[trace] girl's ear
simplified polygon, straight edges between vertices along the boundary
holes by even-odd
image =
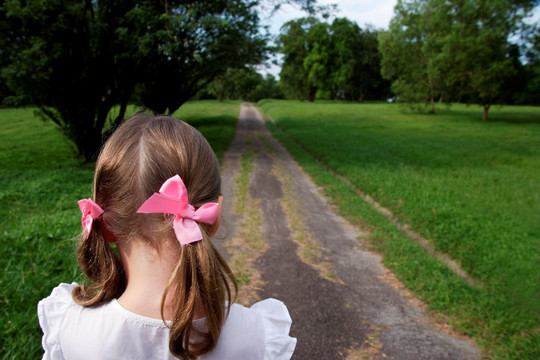
[[[211,226],[209,230],[208,231],[208,236],[211,237],[216,233],[219,228],[220,224],[221,217],[221,213],[223,201],[223,196],[220,195],[218,199],[219,207],[218,217],[217,218],[215,222]]]

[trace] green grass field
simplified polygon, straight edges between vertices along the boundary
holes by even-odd
[[[540,347],[540,247],[540,109],[529,107],[492,108],[489,122],[482,122],[480,109],[455,105],[435,115],[404,114],[393,104],[304,103],[283,101],[266,101],[258,104],[277,121],[278,127],[268,126],[349,220],[370,232],[368,238],[374,249],[382,253],[387,266],[433,310],[435,316],[476,339],[488,359],[533,359],[539,357]],[[53,123],[44,123],[34,117],[32,109],[0,109],[0,263],[0,298],[3,304],[0,317],[3,359],[39,359],[41,352],[41,332],[37,323],[36,304],[60,282],[81,281],[74,257],[76,235],[80,230],[80,215],[75,201],[91,195],[93,164],[85,164],[76,157],[73,149]],[[175,116],[187,120],[202,131],[220,158],[232,140],[239,104],[202,101],[187,103]],[[471,287],[401,232],[388,220],[317,162],[315,158],[390,209],[400,221],[432,241],[435,247],[459,262],[470,275],[484,284],[481,288]]]
[[[51,290],[61,282],[81,281],[75,258],[76,237],[80,231],[80,214],[77,204],[79,199],[91,196],[91,186],[94,164],[85,164],[76,157],[74,149],[52,122],[43,122],[34,117],[32,109],[0,109],[0,300],[2,305],[0,312],[1,359],[32,359],[41,358],[41,331],[38,324],[36,310],[38,301],[49,295]],[[238,102],[193,102],[185,105],[174,115],[191,123],[205,135],[220,158],[229,145],[234,135],[239,106]]]
[[[349,220],[371,232],[369,239],[374,248],[383,254],[385,263],[438,314],[461,331],[475,338],[488,358],[539,358],[540,351],[540,108],[526,107],[492,108],[489,122],[482,122],[480,108],[455,105],[435,115],[404,113],[394,104],[308,103],[285,101],[263,101],[257,105],[276,121],[277,127],[268,122],[268,126]],[[482,283],[480,288],[471,287],[405,235],[314,159],[318,160],[393,212],[398,220],[431,241],[437,250],[458,261],[468,274]]]

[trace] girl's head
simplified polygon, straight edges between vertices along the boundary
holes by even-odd
[[[118,237],[128,239],[134,236],[143,237],[150,242],[159,241],[158,233],[165,232],[170,235],[170,226],[162,221],[163,215],[142,216],[136,212],[145,200],[158,190],[167,179],[177,174],[181,177],[188,191],[190,204],[197,208],[207,202],[217,201],[221,193],[221,184],[218,162],[211,148],[204,137],[191,126],[183,122],[167,116],[151,116],[143,113],[133,116],[117,129],[105,145],[97,161],[94,184],[94,201],[106,210],[104,214],[104,221],[108,226],[108,230]]]
[[[224,318],[225,299],[231,301],[230,283],[235,284],[231,271],[209,240],[208,233],[211,225],[199,223],[204,240],[180,247],[177,243],[172,225],[174,216],[159,214],[140,214],[136,211],[153,193],[157,192],[165,181],[175,175],[179,175],[186,186],[190,204],[196,208],[208,202],[216,202],[221,193],[221,185],[218,162],[206,139],[190,125],[168,116],[156,116],[140,113],[128,119],[117,129],[105,144],[96,163],[94,182],[94,200],[103,210],[102,218],[96,224],[88,237],[83,234],[79,248],[79,263],[82,269],[94,283],[89,286],[78,288],[74,294],[76,300],[84,306],[96,305],[120,296],[125,289],[127,280],[120,261],[106,241],[116,241],[120,245],[135,241],[144,241],[160,252],[165,244],[177,244],[178,263],[163,297],[162,308],[167,292],[175,301],[170,336],[170,349],[174,354],[190,358],[204,354],[215,347]],[[201,303],[206,311],[209,333],[202,336],[203,341],[188,346],[195,302]]]

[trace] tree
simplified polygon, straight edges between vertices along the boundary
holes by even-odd
[[[309,50],[308,37],[309,30],[319,23],[315,17],[308,17],[289,21],[282,26],[280,35],[277,40],[280,52],[284,54],[281,72],[280,73],[280,81],[284,94],[290,98],[299,98],[300,100],[313,99],[317,89],[311,88],[308,79],[308,72],[304,65],[304,60],[307,56]]]
[[[274,76],[268,74],[264,77],[251,68],[246,68],[242,69],[227,69],[227,72],[217,77],[204,91],[221,101],[225,99],[239,99],[256,102],[262,99],[280,99],[284,97]]]
[[[381,57],[378,48],[377,32],[369,29],[363,30],[355,23],[345,18],[336,18],[329,27],[332,46],[330,80],[331,93],[337,98],[347,98],[353,100],[362,101],[366,98],[375,99],[385,98],[389,91],[389,83],[382,78],[380,71],[380,63]]]
[[[511,66],[510,71],[513,75],[506,78],[501,87],[501,93],[498,98],[503,104],[518,104],[526,90],[529,81],[527,72],[525,67],[520,60],[521,54],[519,46],[515,44],[510,44],[507,48],[507,57],[509,58]]]
[[[142,63],[144,67],[142,70],[141,89],[138,93],[141,103],[155,111],[172,113],[196,93],[230,68],[243,68],[246,64],[255,65],[263,62],[267,50],[266,37],[259,34],[258,17],[249,4],[242,1],[199,1],[187,6],[178,7],[164,14],[145,9],[137,9],[141,24],[157,29],[142,40],[147,51],[141,54]]]
[[[328,28],[328,24],[324,23],[317,23],[309,29],[306,35],[307,52],[303,60],[303,66],[306,73],[306,83],[308,91],[308,101],[314,101],[316,95],[319,90],[323,90],[329,88],[329,78],[331,63],[331,46]]]
[[[393,81],[392,89],[405,100],[414,103],[430,100],[433,113],[436,97],[451,93],[459,98],[466,97],[482,105],[484,109],[483,116],[486,120],[490,106],[501,98],[503,86],[514,73],[508,42],[509,37],[519,30],[522,20],[538,1],[516,0],[410,0],[399,0],[388,32],[380,33],[380,49],[383,56],[382,67],[383,76]]]
[[[150,1],[108,0],[98,1],[76,0],[29,0],[25,2],[5,1],[0,4],[0,27],[2,34],[0,55],[1,77],[14,95],[8,99],[20,103],[28,102],[36,105],[44,116],[59,125],[67,137],[75,143],[80,154],[90,161],[100,147],[109,112],[113,106],[120,105],[120,114],[114,123],[123,119],[125,108],[134,95],[144,105],[158,112],[173,111],[227,68],[259,63],[264,57],[267,50],[265,36],[258,33],[259,24],[255,8],[259,1],[240,0],[174,1]],[[314,0],[290,0],[307,8],[313,8]]]
[[[538,1],[510,0],[497,0],[483,1],[477,0],[464,3],[459,1],[453,1],[451,11],[453,23],[446,36],[444,52],[457,58],[452,65],[452,75],[451,80],[454,85],[460,85],[464,93],[483,107],[483,119],[486,120],[490,106],[499,100],[503,92],[503,85],[508,82],[508,78],[516,74],[512,58],[509,54],[509,37],[517,32],[523,19]]]
[[[279,86],[278,82],[272,74],[267,74],[262,80],[248,95],[248,100],[256,102],[263,99],[280,99],[285,98]]]
[[[348,98],[361,101],[366,97],[376,98],[386,92],[387,84],[380,75],[380,56],[377,45],[377,33],[370,30],[364,31],[356,24],[344,18],[335,20],[329,25],[314,18],[301,18],[290,21],[283,26],[278,42],[284,58],[280,75],[282,88],[288,97],[304,99],[311,101],[317,96],[328,95],[332,98]]]
[[[408,102],[411,106],[427,101],[431,104],[430,112],[435,113],[435,101],[445,93],[445,76],[444,55],[442,51],[443,36],[447,32],[449,25],[446,1],[434,0],[417,0],[409,1],[399,0],[394,10],[395,14],[390,23],[388,31],[384,31],[379,34],[379,49],[382,55],[381,72],[384,78],[392,81],[392,91],[398,95],[403,101]]]
[[[213,80],[214,81],[207,86],[207,91],[221,101],[225,99],[234,99],[251,100],[249,97],[250,93],[263,81],[263,77],[254,70],[250,68],[234,69],[236,68],[229,68],[225,73],[220,75]]]
[[[83,157],[90,158],[98,149],[101,137],[101,131],[104,125],[110,108],[118,101],[119,94],[117,82],[123,78],[114,70],[120,63],[115,63],[112,53],[113,48],[124,45],[107,35],[114,35],[113,31],[109,30],[106,17],[121,24],[126,22],[106,11],[97,13],[93,6],[84,3],[59,0],[53,0],[48,2],[30,1],[23,5],[17,2],[4,2],[0,10],[2,26],[11,30],[4,36],[5,51],[2,55],[7,61],[1,74],[19,102],[28,102],[36,105],[42,113],[60,126],[68,138],[74,141]],[[125,2],[117,3],[117,11],[126,11]]]
[[[524,67],[525,77],[527,79],[524,90],[518,100],[518,103],[532,105],[540,105],[540,26],[536,25],[527,35],[528,45],[525,49],[526,63]]]

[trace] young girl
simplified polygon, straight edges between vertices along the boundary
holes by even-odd
[[[196,359],[290,359],[297,340],[288,336],[291,320],[284,304],[274,299],[264,300],[248,308],[232,303],[237,289],[233,273],[209,239],[219,228],[222,201],[218,163],[208,143],[200,133],[186,123],[167,116],[152,116],[140,113],[125,121],[104,145],[96,164],[93,198],[79,201],[83,228],[78,251],[79,266],[91,281],[88,285],[61,284],[52,291],[51,295],[38,303],[38,315],[43,334],[44,359]],[[118,257],[109,243],[116,243]]]

